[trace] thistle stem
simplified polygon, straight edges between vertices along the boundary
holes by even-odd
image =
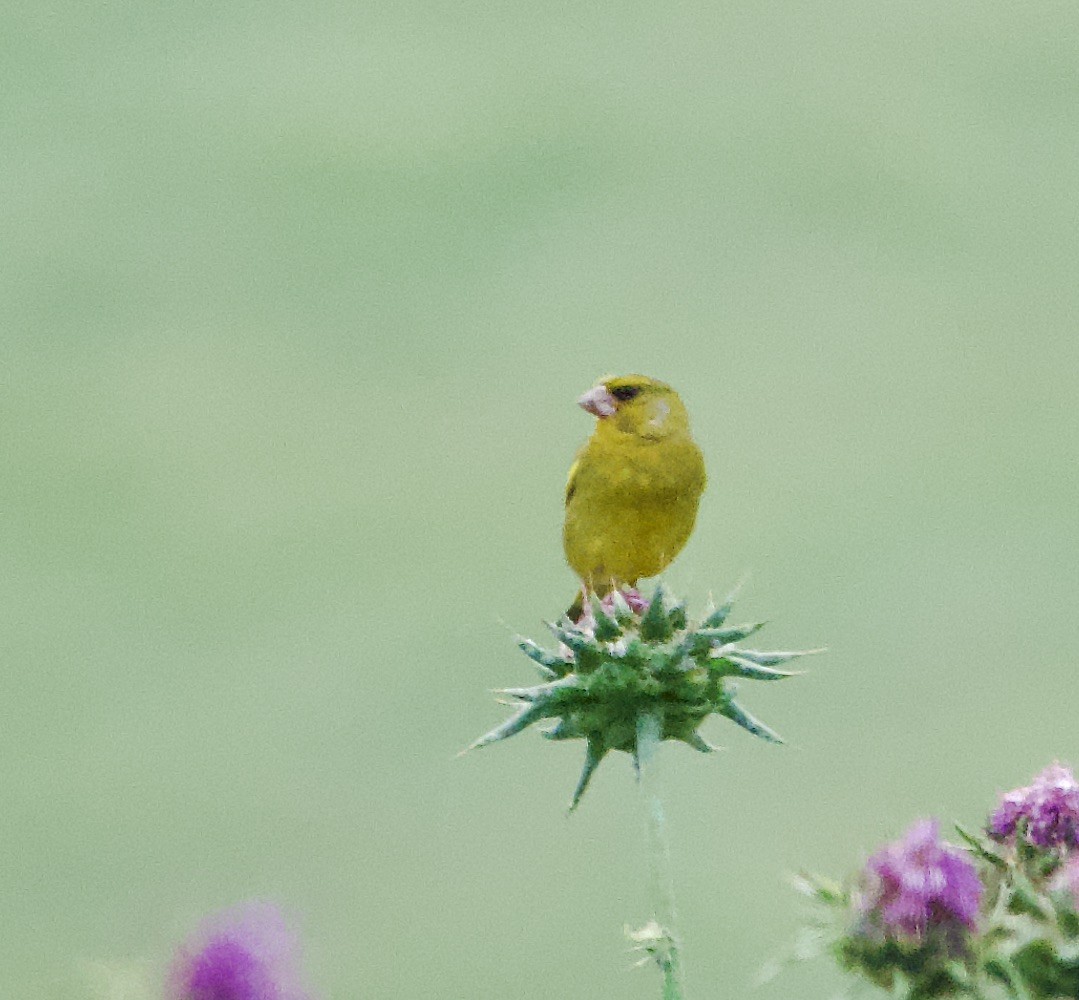
[[[655,955],[664,975],[663,1000],[685,1000],[684,977],[676,926],[673,884],[666,821],[660,793],[656,761],[663,730],[662,708],[657,708],[638,714],[636,726],[636,766],[641,799],[645,812],[650,870],[650,886],[654,918],[669,941],[669,946]]]

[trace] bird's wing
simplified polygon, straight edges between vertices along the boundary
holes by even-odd
[[[568,505],[575,492],[576,486],[576,479],[581,463],[580,459],[576,459],[572,464],[569,471],[565,491],[565,504]]]

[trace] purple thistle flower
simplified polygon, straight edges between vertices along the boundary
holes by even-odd
[[[167,992],[168,1000],[309,1000],[309,996],[300,985],[298,939],[277,907],[273,903],[256,901],[240,905],[211,916],[177,952],[172,968]]]
[[[966,854],[954,846],[940,840],[938,822],[932,818],[913,823],[901,840],[887,845],[870,858],[865,868],[866,888],[861,904],[862,912],[889,937],[922,938],[930,926],[964,926],[973,931],[983,889],[975,867]]]
[[[1021,823],[1025,822],[1024,838],[1029,844],[1043,848],[1063,847],[1068,848],[1079,846],[1079,784],[1068,767],[1055,763],[1036,776],[1031,785],[1016,789],[1001,796],[1000,804],[989,820],[988,831],[993,838],[1001,842],[1014,843]]]

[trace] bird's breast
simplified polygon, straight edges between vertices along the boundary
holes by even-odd
[[[627,444],[614,448],[600,446],[593,440],[580,457],[573,493],[567,505],[564,538],[567,559],[579,576],[594,583],[604,577],[626,582],[654,575],[663,569],[684,545],[694,525],[698,502],[705,483],[703,459],[693,440],[672,440]]]
[[[651,501],[660,502],[680,496],[699,496],[705,481],[703,459],[697,446],[690,440],[657,441],[625,448],[617,454],[603,457],[595,466],[599,481],[595,484],[599,492],[611,494],[610,501],[619,495],[630,505]]]

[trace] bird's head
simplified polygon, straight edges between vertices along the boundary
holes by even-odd
[[[578,399],[579,405],[600,419],[600,427],[608,427],[612,430],[651,439],[659,439],[678,433],[688,433],[688,416],[679,395],[666,383],[638,374],[605,378]]]

